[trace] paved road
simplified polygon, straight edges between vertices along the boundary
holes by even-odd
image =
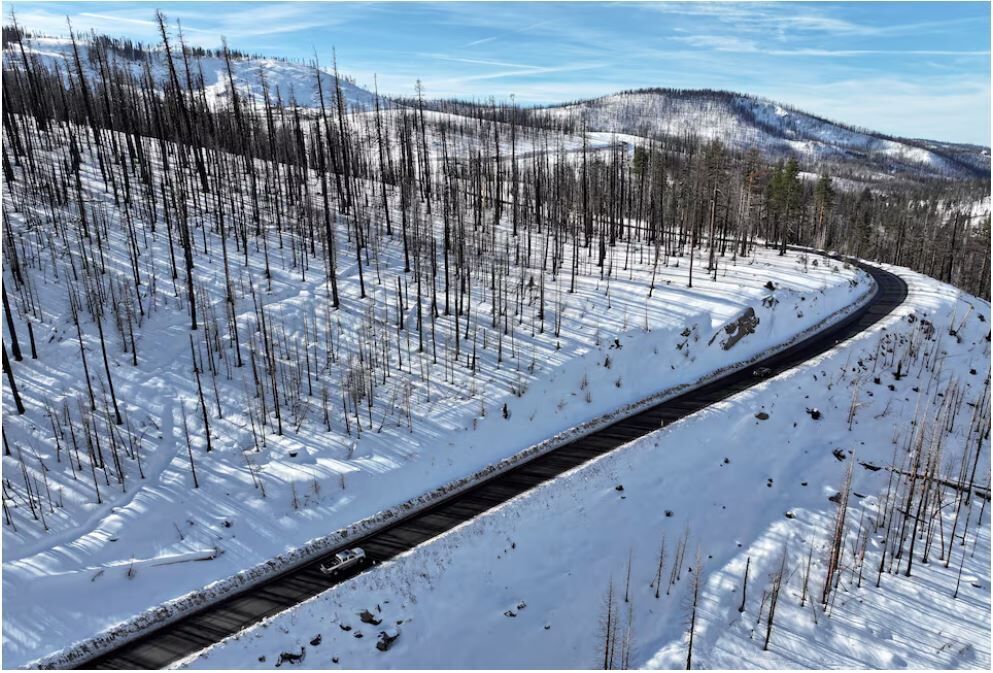
[[[769,367],[775,375],[805,362],[884,318],[906,298],[907,286],[899,277],[874,266],[862,265],[878,284],[878,292],[869,304],[840,323],[750,367],[631,416],[508,471],[365,538],[352,541],[349,546],[361,546],[372,561],[382,562],[409,550],[550,479],[648,433],[746,389],[762,381],[751,374],[755,367]],[[348,575],[336,579],[324,576],[318,568],[330,555],[313,561],[197,612],[81,664],[80,668],[154,669],[167,666],[265,618],[293,606],[347,579]],[[355,572],[376,572],[368,567]]]

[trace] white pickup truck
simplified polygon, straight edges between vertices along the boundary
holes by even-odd
[[[362,564],[366,557],[364,550],[358,547],[336,553],[328,564],[320,566],[320,570],[324,575],[334,576],[350,568],[356,567]]]

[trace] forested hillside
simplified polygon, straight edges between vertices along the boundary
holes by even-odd
[[[609,107],[589,115],[429,100],[430,91],[410,100],[388,100],[345,79],[330,53],[322,66],[186,46],[180,29],[157,14],[161,44],[142,45],[101,37],[39,38],[13,26],[4,29],[3,80],[4,662],[21,666],[144,615],[153,620],[161,603],[287,566],[329,532],[382,514],[548,439],[669,389],[687,386],[788,343],[864,304],[873,289],[865,273],[844,262],[801,249],[806,246],[912,267],[988,300],[990,288],[989,182],[962,168],[967,149],[892,147],[902,167],[889,181],[859,173],[829,150],[786,154],[719,115],[713,127],[644,125]],[[866,135],[869,154],[888,148]]]

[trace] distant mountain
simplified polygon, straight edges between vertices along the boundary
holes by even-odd
[[[585,124],[589,131],[648,137],[689,135],[706,140],[716,139],[741,152],[755,147],[768,158],[795,156],[812,169],[814,164],[830,164],[832,172],[856,179],[875,181],[899,178],[989,179],[991,166],[990,147],[895,137],[828,120],[770,100],[727,91],[662,89],[656,88],[627,91],[594,99],[526,110],[525,115],[538,125],[550,123],[577,131]],[[281,59],[258,57],[237,53],[232,60],[233,81],[240,92],[250,103],[263,101],[262,75],[268,84],[271,98],[313,109],[320,105],[313,66]],[[169,77],[162,47],[150,47],[101,36],[96,38],[106,48],[111,64],[141,77],[146,61],[157,84]],[[214,51],[196,50],[188,59],[194,86],[201,75],[209,102],[223,102],[231,97],[224,59]],[[71,44],[67,38],[23,37],[28,55],[50,67],[74,67]],[[375,105],[376,95],[341,75],[341,88],[349,110],[368,110]],[[88,39],[78,41],[84,66],[90,76],[99,77],[99,63]],[[478,106],[468,103],[435,101],[428,106],[439,105],[456,114],[474,114]],[[334,75],[322,69],[320,76],[327,106],[334,105]],[[20,53],[4,28],[4,61],[20,60]],[[181,81],[185,84],[185,67],[174,44]],[[397,105],[381,97],[383,107]]]
[[[876,174],[958,178],[988,178],[990,174],[990,149],[973,145],[893,137],[831,121],[766,99],[730,92],[705,90],[645,89],[625,92],[594,99],[540,109],[536,114],[579,124],[585,119],[588,129],[645,136],[690,134],[706,140],[718,139],[734,149],[745,150],[754,147],[767,154],[783,156],[794,155],[809,161],[826,161],[863,167]]]
[[[303,107],[319,107],[319,98],[314,68],[305,64],[278,59],[238,56],[232,58],[232,78],[238,90],[248,101],[263,102],[262,75],[266,79],[271,100],[275,100],[278,93],[285,105],[293,98]],[[108,58],[112,66],[127,69],[140,78],[147,60],[155,83],[162,83],[169,77],[164,49],[123,47],[119,41],[99,37],[107,47]],[[229,82],[224,59],[213,52],[191,55],[189,59],[191,76],[196,80],[202,75],[209,102],[222,102],[230,97]],[[49,68],[56,65],[64,71],[67,65],[75,69],[71,42],[66,38],[25,37],[24,45],[29,57],[36,58]],[[374,105],[375,95],[341,76],[340,83],[344,99],[350,109],[369,109]],[[76,40],[87,76],[99,77],[99,67],[95,52],[91,54],[91,43],[87,40]],[[333,105],[335,92],[334,75],[322,70],[321,81],[326,105]],[[4,52],[4,61],[21,59],[15,43],[7,43]],[[185,70],[178,49],[173,45],[180,81],[185,84]]]

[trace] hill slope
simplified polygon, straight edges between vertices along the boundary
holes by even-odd
[[[295,99],[298,104],[305,107],[318,107],[320,103],[314,68],[309,65],[279,59],[232,57],[232,78],[240,93],[251,102],[263,103],[264,97],[262,79],[263,75],[269,87],[270,96],[274,101],[278,95],[285,102]],[[169,78],[165,53],[163,49],[116,50],[112,48],[107,51],[111,66],[128,70],[137,76],[141,76],[147,58],[154,81],[159,85]],[[208,98],[212,102],[223,102],[230,96],[228,76],[223,58],[213,55],[190,58],[190,72],[195,84],[202,75]],[[35,37],[24,39],[25,51],[48,68],[57,66],[64,71],[68,65],[75,72],[71,41],[64,38]],[[369,109],[374,105],[375,95],[341,76],[340,81],[341,89],[348,107],[354,109]],[[87,41],[79,41],[80,54],[87,76],[99,78],[99,65],[95,51]],[[334,100],[335,76],[321,69],[320,74],[326,105],[332,105]],[[10,46],[4,53],[5,64],[10,59],[21,60],[16,46]],[[179,59],[177,65],[181,82],[185,84],[185,71]]]
[[[938,504],[926,534],[896,535],[907,492],[919,499],[927,488],[911,487],[889,465],[913,463],[911,436],[923,436],[954,387],[971,403],[983,402],[986,369],[969,375],[970,363],[986,368],[989,304],[924,276],[890,266],[909,283],[910,297],[890,317],[811,362],[657,431],[547,483],[446,534],[206,650],[186,663],[189,668],[270,668],[293,655],[296,669],[321,669],[331,661],[345,668],[607,668],[680,669],[687,663],[689,617],[696,577],[700,578],[691,657],[693,669],[790,669],[837,668],[990,669],[989,508],[982,498],[962,499],[956,489],[940,487],[930,496]],[[941,462],[958,467],[962,458],[989,474],[989,445],[962,423],[941,433]],[[925,364],[929,351],[952,363],[963,376],[937,383]],[[834,587],[825,593],[830,541],[837,534],[844,542],[842,570],[832,575]],[[770,595],[779,572],[783,578],[774,609]],[[835,504],[852,487],[844,517]],[[957,340],[941,334],[962,321]],[[900,374],[896,363],[921,360]]]
[[[9,385],[4,386],[4,438],[12,452],[3,457],[3,474],[11,475],[3,494],[12,522],[3,527],[3,663],[20,666],[216,582],[235,582],[239,572],[294,560],[309,543],[464,478],[581,424],[764,352],[850,305],[867,290],[867,277],[853,269],[759,249],[753,256],[723,259],[716,279],[700,272],[688,289],[686,263],[656,264],[648,243],[632,242],[629,269],[602,280],[595,260],[582,254],[574,291],[566,293],[568,277],[543,274],[539,254],[521,260],[517,278],[535,278],[503,334],[485,272],[466,286],[466,302],[479,317],[468,337],[457,309],[431,317],[430,301],[424,301],[424,335],[418,331],[416,281],[404,271],[403,235],[366,238],[377,243],[376,261],[362,272],[344,215],[333,230],[341,306],[334,311],[323,260],[308,252],[306,227],[275,226],[277,190],[261,190],[263,226],[225,270],[221,220],[208,209],[199,210],[192,256],[196,291],[172,284],[173,210],[161,196],[148,208],[115,200],[100,174],[99,155],[82,142],[79,189],[89,222],[101,220],[103,264],[81,269],[83,222],[71,205],[48,204],[30,191],[27,161],[15,169],[15,187],[2,193],[4,218],[12,241],[36,240],[52,261],[27,264],[20,287],[9,264],[3,278],[15,323],[3,322],[4,344],[11,349],[13,323],[26,355],[11,366],[27,411],[16,414]],[[354,390],[371,329],[392,339],[363,385],[376,385],[353,404],[357,417],[338,405]],[[102,323],[83,314],[79,333],[69,310],[75,297],[72,267],[107,303]],[[226,179],[223,220],[231,232],[252,213],[249,181]],[[59,167],[68,136],[50,135],[33,160],[48,176]],[[141,139],[155,185],[167,184],[166,162],[177,150]],[[427,248],[442,248],[446,229],[441,208],[418,224]],[[757,319],[752,331],[730,348],[722,342],[729,326],[749,311]],[[58,503],[35,516],[26,496],[36,480]],[[113,381],[124,424],[93,408],[108,399],[100,385]],[[268,359],[261,356],[262,314],[281,337]],[[80,429],[84,418],[97,424],[102,448],[89,449]],[[253,373],[287,383],[258,394]],[[380,185],[359,181],[358,203],[378,195]],[[188,329],[190,296],[202,306],[197,330]],[[511,213],[505,211],[494,237],[511,238]],[[37,359],[27,356],[27,320],[37,336]],[[200,398],[195,363],[201,370],[208,408],[193,406]],[[142,283],[124,291],[137,256]],[[74,228],[70,246],[57,238],[62,220]],[[391,291],[398,283],[410,286],[403,307]],[[402,222],[398,193],[390,200],[393,223]],[[317,196],[321,177],[310,171],[308,191]],[[128,163],[132,184],[140,184],[136,163]],[[91,384],[98,392],[97,405],[86,405]],[[80,450],[67,459],[74,432]],[[212,162],[235,164],[236,158],[214,156]],[[444,303],[444,284],[438,278],[439,305]]]
[[[707,139],[719,139],[734,148],[744,150],[753,147],[774,155],[795,155],[810,160],[827,160],[869,167],[877,172],[959,178],[988,177],[990,169],[990,149],[982,147],[932,141],[895,138],[833,122],[772,101],[737,93],[702,90],[644,89],[544,109],[540,113],[559,120],[586,121],[590,130],[619,132],[647,136],[662,134],[679,136],[688,134]]]

